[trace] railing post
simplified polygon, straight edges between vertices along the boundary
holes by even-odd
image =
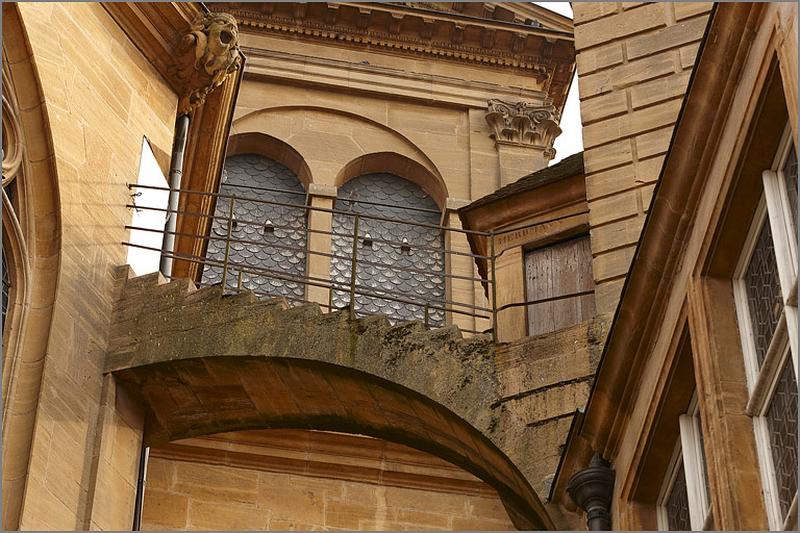
[[[238,272],[237,279],[237,292],[241,292],[242,288],[242,276],[243,274],[241,268]]]
[[[228,265],[230,253],[230,247],[232,232],[232,227],[234,210],[235,198],[231,198],[230,200],[228,218],[226,242],[222,278],[222,292],[224,295],[226,286]]]
[[[496,292],[497,288],[496,279],[496,267],[495,244],[495,237],[494,233],[490,233],[490,250],[491,272],[491,283],[492,305],[492,335],[494,343],[498,341],[497,320],[497,297]]]
[[[358,238],[359,223],[360,219],[359,214],[356,214],[354,220],[354,225],[352,247],[351,272],[350,295],[349,307],[351,318],[355,319],[355,291],[356,283]]]
[[[428,329],[429,323],[429,318],[430,306],[429,302],[426,302],[424,308],[424,325],[425,329]]]

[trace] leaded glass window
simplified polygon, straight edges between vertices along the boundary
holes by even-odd
[[[780,283],[772,236],[769,223],[764,222],[760,231],[751,257],[744,276],[749,310],[758,365],[761,366],[780,318],[783,306]]]
[[[701,530],[712,520],[711,513],[710,492],[708,488],[708,476],[701,424],[699,405],[696,396],[693,396],[686,414],[679,416],[676,422],[679,430],[679,438],[673,454],[673,465],[668,472],[662,487],[658,510],[659,528],[667,530]]]
[[[763,193],[742,254],[734,283],[739,327],[747,372],[749,396],[748,412],[752,413],[762,484],[770,529],[777,530],[786,528],[792,520],[788,515],[797,496],[797,401],[798,389],[797,376],[794,369],[798,363],[797,344],[798,340],[796,299],[797,285],[797,259],[795,223],[797,206],[797,157],[790,130],[787,126],[782,143],[771,168],[762,172],[761,181]]]
[[[785,516],[788,512],[797,489],[798,464],[797,459],[797,440],[798,392],[795,372],[791,362],[787,361],[784,365],[768,407],[766,414],[766,419],[769,432],[770,447],[777,484],[778,499],[782,514]]]
[[[339,188],[335,208],[337,212],[333,218],[331,277],[337,288],[333,293],[333,305],[340,308],[349,305],[350,297],[347,288],[351,282],[355,214],[366,215],[359,217],[358,237],[356,251],[356,288],[355,309],[358,314],[384,314],[392,321],[424,320],[426,303],[428,307],[428,324],[432,326],[444,325],[445,266],[443,232],[435,227],[441,223],[441,212],[433,199],[416,184],[392,174],[376,173],[356,177]]]
[[[672,531],[691,531],[688,490],[687,488],[685,472],[682,464],[678,464],[676,476],[673,482],[665,503],[665,509],[668,528]]]
[[[792,219],[796,222],[798,210],[798,162],[795,147],[791,145],[787,156],[785,164],[783,165],[782,172],[787,192],[787,197]]]
[[[220,193],[235,198],[228,271],[226,286],[231,289],[237,287],[240,271],[243,289],[253,290],[259,296],[284,296],[290,304],[304,301],[305,287],[301,280],[305,278],[307,226],[305,205],[305,190],[295,174],[281,163],[257,154],[232,155],[226,159]],[[228,225],[227,221],[231,199],[221,196],[217,201],[215,216],[206,257],[218,263],[224,263]],[[208,264],[203,273],[203,284],[221,283],[223,266]]]

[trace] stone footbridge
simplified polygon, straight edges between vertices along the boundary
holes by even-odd
[[[167,283],[159,274],[127,279],[115,313],[105,371],[146,405],[144,443],[152,446],[183,438],[247,429],[300,428],[364,434],[412,446],[443,458],[481,478],[497,490],[515,524],[522,529],[554,529],[554,522],[532,487],[541,480],[528,456],[537,454],[535,436],[520,417],[506,407],[495,345],[489,336],[463,337],[456,326],[427,330],[418,322],[391,325],[383,315],[352,319],[347,311],[323,314],[317,305],[288,307],[284,299],[260,300],[250,292],[223,296],[220,285],[198,289],[188,279]]]

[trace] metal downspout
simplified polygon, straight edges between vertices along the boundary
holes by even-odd
[[[167,217],[165,223],[165,229],[162,242],[162,253],[160,263],[160,271],[167,279],[171,275],[173,263],[172,255],[174,251],[175,235],[177,223],[179,194],[177,190],[181,185],[184,157],[190,120],[188,114],[183,114],[177,117],[169,175],[169,193]]]
[[[173,261],[172,255],[174,248],[179,194],[177,190],[181,185],[184,157],[190,120],[188,114],[183,114],[177,117],[175,129],[169,175],[169,193],[166,217],[162,242],[162,253],[160,263],[160,272],[166,277],[171,276]],[[135,498],[132,531],[140,531],[142,514],[147,463],[149,455],[149,448],[143,444],[140,455]]]
[[[144,488],[146,477],[146,473],[149,456],[149,447],[145,446],[143,442],[140,456],[135,497],[132,531],[140,531],[141,527],[144,493]]]

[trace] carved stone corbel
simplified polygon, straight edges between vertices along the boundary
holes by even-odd
[[[241,67],[241,55],[239,51],[239,33],[236,18],[226,13],[212,12],[198,16],[176,47],[177,57],[173,70],[180,91],[179,114],[187,114],[204,102],[208,94],[225,81],[230,74]]]

